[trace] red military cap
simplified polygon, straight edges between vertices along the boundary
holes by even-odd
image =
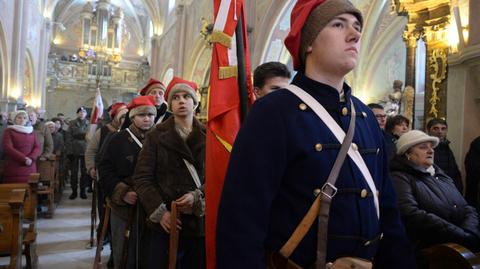
[[[148,95],[149,91],[154,88],[160,88],[164,90],[165,90],[165,86],[164,85],[161,81],[151,78],[150,78],[146,85],[139,91],[139,94],[143,96],[144,95]]]
[[[132,118],[136,115],[141,114],[152,114],[156,116],[157,111],[155,105],[156,101],[154,96],[150,96],[146,95],[148,96],[139,96],[135,98],[129,103],[127,107],[129,111],[129,117]]]
[[[173,78],[167,87],[165,95],[167,96],[167,102],[170,109],[171,107],[171,103],[173,94],[177,92],[184,91],[190,93],[194,101],[194,103],[195,109],[198,104],[199,101],[196,93],[197,89],[197,84],[193,82],[185,80],[181,78],[177,77],[173,77]]]
[[[111,119],[114,119],[116,115],[120,112],[120,114],[123,114],[124,111],[125,113],[128,111],[127,106],[125,103],[121,102],[116,102],[118,103],[114,103],[111,107],[109,113]]]
[[[311,45],[319,33],[334,17],[345,13],[349,13],[357,17],[361,25],[363,25],[363,18],[361,12],[351,4],[351,2],[347,0],[298,0],[293,9],[291,15],[291,29],[284,42],[292,57],[294,70],[303,70],[305,67],[306,51],[307,47]]]

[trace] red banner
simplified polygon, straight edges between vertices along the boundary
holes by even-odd
[[[245,21],[244,0],[214,0],[214,10],[215,22],[212,37],[213,48],[208,106],[208,114],[206,152],[206,236],[207,268],[215,269],[215,243],[217,212],[231,149],[241,124],[241,108],[238,72],[245,70],[248,99],[247,106],[253,102],[248,44]],[[245,66],[238,66],[237,51],[237,41],[240,37],[243,41],[243,55],[245,55]],[[242,36],[236,36],[235,31],[240,17],[242,24]]]

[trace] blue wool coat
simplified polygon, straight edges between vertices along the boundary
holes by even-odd
[[[340,148],[340,144],[326,126],[310,108],[304,106],[301,100],[283,88],[256,101],[238,135],[233,148],[220,203],[217,227],[217,268],[265,268],[265,251],[278,251],[288,239],[315,199],[314,191],[325,183]],[[351,94],[351,90],[345,83],[344,88],[346,102],[342,102],[336,89],[308,78],[303,73],[298,73],[292,83],[302,88],[319,101],[343,129],[347,132],[351,110],[344,105],[352,100],[357,112],[356,125],[353,141],[362,155],[379,191],[380,209],[380,221],[377,217],[372,193],[362,175],[351,159],[347,157],[340,171],[336,186],[339,190],[331,205],[328,229],[327,260],[332,261],[341,256],[356,256],[374,261],[376,268],[415,268],[413,255],[397,210],[395,196],[389,176],[383,135],[371,110]],[[306,269],[315,263],[317,240],[317,221],[310,230],[290,258]]]

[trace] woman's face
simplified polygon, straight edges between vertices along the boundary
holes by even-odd
[[[15,125],[19,125],[24,126],[27,124],[28,120],[28,116],[24,113],[20,113],[16,115],[15,120]]]
[[[426,168],[430,167],[434,162],[434,151],[432,142],[423,142],[412,147],[406,154],[407,159],[420,166]]]
[[[406,122],[402,122],[396,125],[395,125],[392,131],[393,134],[399,137],[403,135],[404,134],[409,131],[409,127],[407,123]]]

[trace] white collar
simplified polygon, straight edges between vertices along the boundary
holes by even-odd
[[[33,129],[33,127],[31,126],[14,125],[13,125],[10,125],[6,127],[9,128],[13,129],[18,132],[25,133],[27,134],[32,133]]]

